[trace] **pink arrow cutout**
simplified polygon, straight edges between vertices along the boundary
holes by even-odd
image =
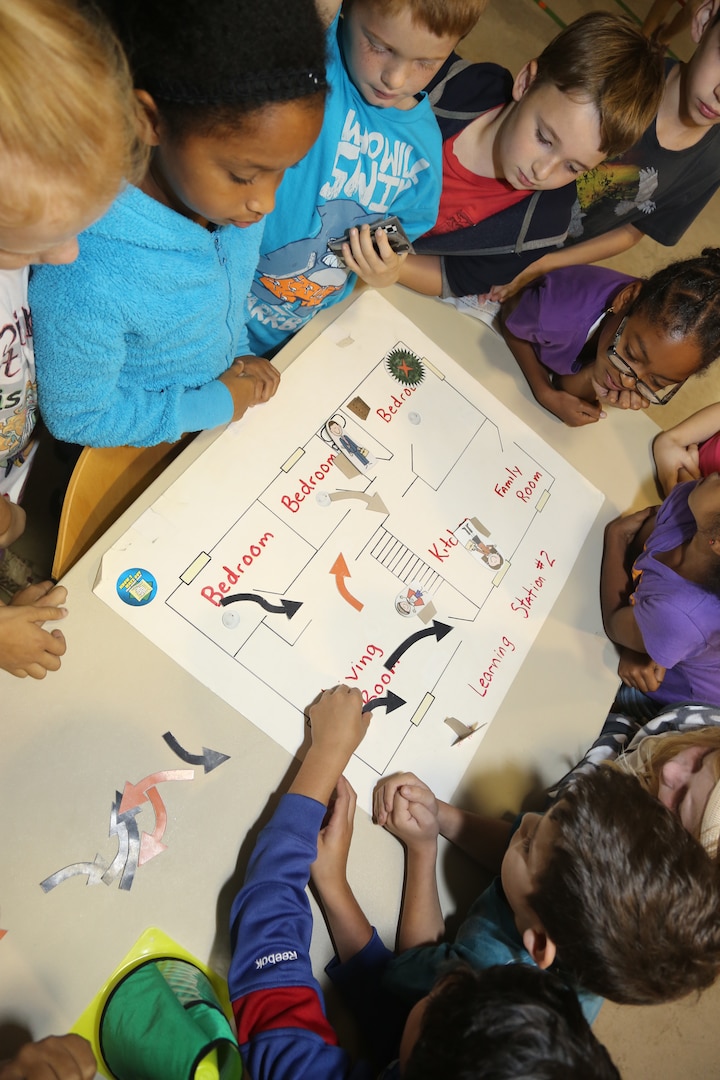
[[[351,576],[344,557],[341,552],[329,572],[335,575],[337,587],[340,594],[346,601],[346,602],[359,611],[363,610],[364,604],[349,593],[344,579]]]
[[[156,823],[153,833],[143,832],[141,837],[140,850],[138,861],[138,865],[143,865],[167,849],[167,845],[161,842],[163,836],[167,826],[167,813],[163,801],[156,787],[152,787],[147,790],[147,797],[151,804],[155,813]]]
[[[166,781],[181,781],[194,779],[194,770],[166,770],[151,774],[136,784],[126,783],[118,813],[123,814],[134,808],[140,806],[148,797],[148,789],[156,787],[158,783]]]

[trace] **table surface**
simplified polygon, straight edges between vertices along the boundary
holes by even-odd
[[[14,679],[2,672],[3,745],[0,769],[3,880],[0,889],[0,966],[0,1057],[3,1029],[13,1023],[27,1026],[35,1038],[69,1028],[145,928],[156,925],[201,959],[223,970],[227,960],[227,914],[258,828],[294,766],[291,756],[116,615],[91,592],[103,553],[220,432],[202,433],[67,575],[69,617],[62,623],[69,647],[61,670],[40,682]],[[445,304],[394,286],[383,294],[605,494],[606,500],[565,586],[469,767],[455,800],[494,814],[517,809],[527,790],[556,780],[584,751],[599,730],[617,686],[615,650],[603,634],[597,588],[604,524],[619,513],[658,501],[652,477],[650,443],[657,428],[646,415],[612,412],[604,422],[571,430],[537,406],[504,343],[483,324]],[[193,783],[167,782],[159,786],[168,814],[163,853],[139,868],[130,891],[77,875],[45,894],[38,884],[60,868],[101,857],[106,866],[119,847],[109,830],[111,803],[124,784],[162,770],[186,768],[161,738],[167,730],[192,753],[201,753],[196,731],[200,730],[203,745],[229,755],[229,761],[207,775],[197,766]],[[402,851],[397,841],[358,812],[349,873],[360,902],[387,942],[393,941],[402,878]],[[283,370],[348,303],[317,315],[275,361]],[[331,955],[329,939],[318,918],[312,948],[318,971]],[[454,883],[441,871],[441,894],[447,910],[458,902]],[[141,830],[153,831],[154,813],[147,803],[136,819]]]

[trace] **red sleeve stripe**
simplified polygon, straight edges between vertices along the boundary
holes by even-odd
[[[325,1016],[317,993],[309,987],[295,986],[255,991],[233,1002],[233,1007],[240,1045],[244,1044],[263,1031],[284,1028],[299,1028],[315,1032],[326,1044],[334,1046],[338,1045],[336,1033]]]

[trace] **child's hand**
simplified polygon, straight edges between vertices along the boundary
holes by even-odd
[[[420,793],[422,797],[415,799],[408,797],[413,790],[408,784],[395,791],[392,808],[386,819],[384,827],[403,842],[409,850],[417,851],[430,844],[435,849],[439,832],[439,824],[437,812],[437,805],[431,792],[424,786]],[[430,801],[426,800],[429,793]]]
[[[366,223],[360,230],[353,228],[349,231],[350,243],[343,244],[343,257],[348,268],[367,284],[376,288],[382,288],[397,283],[402,265],[407,257],[407,253],[399,255],[393,251],[383,229],[376,230],[375,235],[378,250],[375,249],[369,227]]]
[[[644,693],[650,693],[658,690],[665,676],[666,669],[652,660],[648,655],[628,648],[622,648],[618,668],[618,674],[622,682],[627,686],[638,690]]]
[[[20,677],[44,678],[47,672],[58,670],[61,665],[60,657],[66,652],[66,642],[59,628],[49,632],[41,627],[44,622],[62,619],[67,615],[67,609],[61,606],[67,597],[66,588],[44,581],[41,585],[31,585],[14,596],[11,605],[0,605],[0,668]]]
[[[89,1043],[78,1035],[70,1034],[63,1036],[50,1036],[36,1043],[27,1043],[12,1060],[0,1066],[0,1080],[92,1080],[96,1075],[97,1065]]]
[[[605,396],[601,398],[603,405],[626,410],[632,410],[637,411],[648,408],[650,404],[649,400],[634,390],[624,389],[620,391],[605,390]]]
[[[18,539],[24,533],[26,522],[26,514],[22,507],[6,498],[0,497],[0,548],[8,547]]]
[[[386,825],[389,817],[392,813],[395,802],[395,796],[398,791],[406,800],[423,804],[427,812],[431,814],[437,818],[439,811],[438,803],[431,789],[413,773],[409,772],[393,774],[382,779],[376,786],[373,796],[373,817],[376,823],[382,826]]]
[[[281,376],[269,361],[255,357],[249,357],[244,360],[237,357],[229,368],[217,379],[224,384],[231,394],[233,401],[233,422],[238,421],[249,408],[268,400],[275,392]]]
[[[328,822],[319,832],[317,857],[311,868],[312,879],[323,897],[327,897],[333,889],[343,888],[347,881],[347,863],[353,830],[356,801],[356,792],[342,774],[337,781],[336,796],[332,803]]]
[[[270,361],[262,357],[248,356],[242,359],[237,358],[235,362],[244,364],[243,373],[247,376],[251,376],[256,380],[255,395],[252,405],[264,403],[274,396],[279,386],[281,377],[279,372]]]
[[[650,518],[656,515],[658,507],[647,507],[634,513],[614,519],[606,526],[606,541],[615,542],[627,547],[634,541],[643,526],[648,523]]]
[[[654,439],[652,448],[659,485],[666,496],[680,482],[693,479],[698,480],[701,475],[699,464],[699,451],[696,443],[685,446],[675,441],[671,432],[662,432]]]
[[[572,427],[581,426],[596,422],[607,416],[598,402],[591,403],[566,391],[550,388],[538,399],[540,404],[567,425]]]
[[[309,709],[309,717],[312,736],[312,748],[318,756],[327,757],[329,761],[342,761],[337,775],[341,773],[350,757],[362,740],[368,728],[372,713],[362,714],[363,699],[360,690],[342,684],[323,692],[318,699]]]

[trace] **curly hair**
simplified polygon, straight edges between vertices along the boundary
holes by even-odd
[[[647,321],[660,328],[667,336],[675,339],[690,338],[697,343],[701,353],[700,371],[706,369],[720,354],[720,247],[705,247],[701,255],[671,263],[643,281],[640,289],[628,312],[641,314]]]
[[[115,27],[129,59],[136,89],[146,90],[155,99],[171,138],[199,131],[207,134],[226,129],[241,129],[251,115],[269,105],[306,100],[313,108],[322,104],[326,90],[325,59],[325,33],[313,0],[294,0],[288,5],[264,5],[251,0],[99,0]]]
[[[509,964],[478,971],[462,966],[440,980],[429,998],[421,1024],[420,1034],[403,1071],[403,1080],[572,1080],[619,1080],[619,1074],[607,1052],[590,1031],[574,992],[553,974],[522,964]]]
[[[641,786],[636,778],[607,768],[576,779],[549,812],[558,831],[549,859],[537,876],[529,902],[557,947],[557,965],[584,988],[621,1004],[651,1004],[669,1001],[709,986],[720,972],[720,870],[678,819]]]

